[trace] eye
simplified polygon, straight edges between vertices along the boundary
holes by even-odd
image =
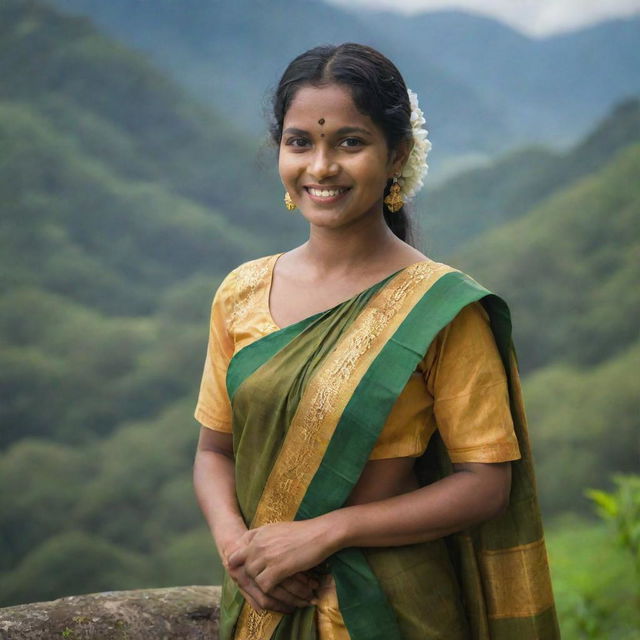
[[[342,141],[341,145],[347,142],[356,143],[354,144],[349,144],[345,145],[346,147],[351,148],[356,148],[360,146],[363,144],[361,140],[357,138],[353,137],[348,137],[350,138],[346,138]]]
[[[306,145],[304,143],[308,142],[309,141],[305,138],[303,137],[294,137],[287,139],[285,144],[288,146],[302,148]],[[301,144],[296,144],[299,142]]]

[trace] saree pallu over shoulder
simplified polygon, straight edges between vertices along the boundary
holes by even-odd
[[[506,303],[462,272],[428,259],[404,268],[342,304],[250,343],[233,356],[227,374],[227,387],[232,404],[237,497],[244,519],[251,528],[274,522],[315,517],[343,506],[360,476],[392,406],[438,332],[466,305],[480,299],[487,310],[509,381],[511,408],[522,458],[513,462],[512,498],[506,514],[478,526],[428,543],[371,549],[345,548],[327,559],[335,579],[340,609],[352,640],[434,638],[488,640],[559,638],[523,407]],[[244,600],[236,586],[226,575],[222,593],[220,637],[224,640],[309,640],[317,638],[313,607],[302,608],[289,615],[254,611]],[[454,472],[445,448],[436,432],[418,466],[423,485]],[[415,577],[412,598],[404,598],[403,589]]]

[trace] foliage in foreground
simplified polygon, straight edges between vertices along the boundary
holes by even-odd
[[[555,519],[552,525],[546,527],[547,541],[555,595],[563,640],[636,640],[640,635],[640,573],[638,569],[640,518],[640,476],[616,474],[612,477],[618,489],[610,493],[597,490],[586,490],[587,494],[597,503],[601,520],[594,522],[581,516],[568,513]]]

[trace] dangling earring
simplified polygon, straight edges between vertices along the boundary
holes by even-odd
[[[394,176],[393,183],[390,188],[390,193],[384,198],[384,202],[387,206],[390,211],[394,213],[401,209],[404,204],[404,201],[401,194],[401,188],[397,180],[397,176]]]
[[[287,210],[292,211],[296,209],[296,205],[291,198],[288,191],[285,192],[284,201],[285,205],[287,209]]]

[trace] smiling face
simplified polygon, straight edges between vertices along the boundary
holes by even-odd
[[[308,222],[321,226],[338,226],[369,215],[382,215],[384,190],[388,179],[399,172],[406,157],[401,150],[390,154],[384,134],[371,118],[358,111],[348,89],[335,84],[320,87],[302,86],[295,95],[285,116],[279,151],[279,173],[285,188]]]

